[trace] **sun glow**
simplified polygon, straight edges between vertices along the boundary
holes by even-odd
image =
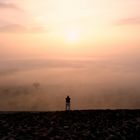
[[[78,40],[78,35],[75,31],[71,31],[67,33],[66,36],[66,40],[70,43],[76,43]]]

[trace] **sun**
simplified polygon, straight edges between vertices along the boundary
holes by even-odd
[[[78,40],[78,36],[76,32],[75,31],[71,31],[67,33],[66,38],[69,43],[76,43]]]

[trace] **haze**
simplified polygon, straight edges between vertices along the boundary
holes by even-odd
[[[140,11],[140,0],[64,0],[0,0],[0,110],[65,110],[65,98],[68,94],[72,99],[72,109],[86,109],[109,108],[113,109],[120,108],[130,108],[128,109],[140,108],[140,89],[139,85],[140,81]]]

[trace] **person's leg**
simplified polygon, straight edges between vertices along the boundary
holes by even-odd
[[[66,112],[68,109],[68,103],[66,103]]]
[[[68,111],[70,111],[70,103],[68,103]]]
[[[66,103],[66,111],[70,111],[70,103]]]

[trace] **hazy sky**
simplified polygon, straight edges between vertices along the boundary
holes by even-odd
[[[106,108],[140,108],[140,73],[140,0],[0,0],[0,110],[8,110],[11,108],[17,110],[41,110],[45,106],[47,110],[60,110],[64,109],[64,100],[67,94],[71,95],[73,109]],[[39,82],[41,85],[39,90],[33,86],[33,82]]]
[[[138,0],[38,0],[0,0],[0,57],[3,58],[35,57],[90,57],[109,55],[118,55],[131,54],[131,52],[134,54],[140,51],[139,47],[140,43],[140,1]]]

